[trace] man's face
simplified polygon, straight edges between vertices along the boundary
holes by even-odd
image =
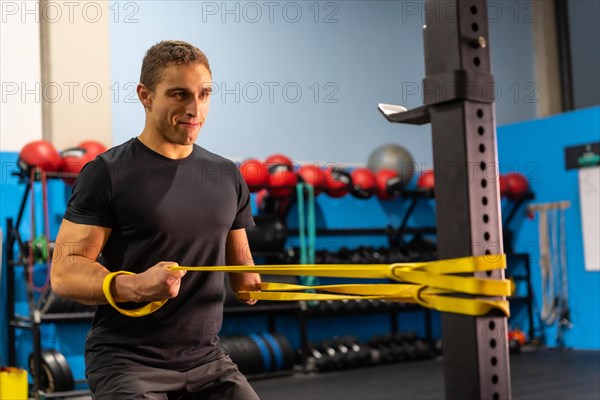
[[[151,105],[147,108],[151,119],[157,131],[167,142],[182,145],[189,145],[194,144],[201,128],[204,124],[209,110],[211,89],[211,74],[203,64],[193,64],[191,65],[176,65],[170,66],[163,70],[163,79],[156,85],[155,92],[150,95],[153,99]]]

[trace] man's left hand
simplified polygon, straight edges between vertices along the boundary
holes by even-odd
[[[260,291],[261,287],[261,279],[259,273],[229,273],[229,280],[231,288],[234,292],[243,291]],[[239,300],[246,304],[253,305],[257,303],[258,299],[247,299],[243,300]]]

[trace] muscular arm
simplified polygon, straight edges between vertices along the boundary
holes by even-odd
[[[226,245],[226,261],[227,265],[246,265],[250,266],[254,265],[245,229],[232,230],[228,233]],[[229,279],[231,287],[234,291],[247,290],[260,290],[261,279],[259,273],[229,273]],[[255,304],[258,300],[246,300],[246,304]]]
[[[110,235],[112,229],[96,226],[72,223],[64,218],[56,239],[55,252],[51,269],[51,285],[54,292],[60,296],[72,299],[78,302],[91,305],[108,304],[102,289],[103,280],[110,271],[95,261]],[[160,262],[143,273],[136,275],[119,275],[113,281],[111,292],[116,303],[128,301],[141,302],[158,300],[175,297],[178,293],[181,279],[186,271],[170,271],[168,267],[177,263],[169,262]]]

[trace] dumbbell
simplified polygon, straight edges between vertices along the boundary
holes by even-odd
[[[392,342],[395,347],[395,362],[402,362],[410,360],[414,353],[414,349],[410,343],[406,342],[401,334],[390,334],[388,339]]]
[[[356,305],[356,309],[361,311],[365,311],[371,309],[371,303],[367,300],[371,300],[369,299],[356,299],[358,300],[354,300],[354,301]]]
[[[336,358],[337,355],[335,349],[329,346],[325,346],[319,345],[312,345],[309,349],[309,355],[307,359],[306,369],[310,371],[326,372],[331,370],[336,369],[337,363],[338,362]]]
[[[306,371],[312,372],[323,371],[323,365],[325,362],[323,354],[315,347],[310,346],[308,350],[309,353],[307,357],[305,367]]]
[[[341,308],[348,311],[353,311],[357,309],[358,307],[356,300],[348,299],[343,299],[345,300],[341,300]]]
[[[338,339],[329,344],[336,350],[337,360],[337,368],[335,369],[340,369],[349,368],[353,366],[353,362],[354,360],[353,355],[349,347],[344,343]]]
[[[338,312],[337,311],[341,309],[341,303],[340,301],[332,300],[326,300],[322,301],[319,301],[317,306],[319,311],[320,312],[325,314]]]
[[[416,342],[416,346],[418,354],[420,359],[430,359],[435,357],[436,356],[436,352],[431,344],[427,341],[423,339],[419,338]]]
[[[375,362],[383,364],[391,363],[395,361],[395,353],[391,343],[387,340],[380,336],[376,335],[377,336],[372,337],[369,343],[370,347],[374,350],[372,353],[372,357]]]
[[[341,247],[337,254],[337,259],[339,260],[335,263],[349,263],[350,258],[352,254],[352,253],[349,249],[345,247]]]
[[[435,357],[436,353],[432,345],[423,339],[418,337],[415,332],[411,332],[404,335],[405,342],[409,344],[410,348],[410,352],[409,354],[411,359],[427,359]]]
[[[401,345],[403,349],[404,355],[404,359],[401,361],[409,361],[414,360],[418,358],[418,354],[417,349],[415,345],[415,337],[411,336],[413,335],[409,333],[407,334],[397,334],[396,339]]]
[[[322,341],[320,347],[321,351],[324,355],[324,357],[327,361],[327,366],[330,367],[329,370],[338,370],[343,368],[345,364],[345,354],[339,348],[338,350],[335,342],[327,341]],[[344,350],[347,351],[347,348]]]
[[[48,258],[52,259],[55,243],[53,242],[49,242],[45,235],[42,234],[37,237],[31,241],[28,242],[24,242],[25,247],[24,251],[26,255],[31,247],[33,251],[33,259],[34,263],[45,263],[48,259]]]
[[[390,301],[382,300],[378,300],[379,306],[378,308],[382,310],[390,309],[388,310],[390,310],[395,307],[395,303]]]
[[[409,343],[411,347],[411,351],[410,355],[412,359],[426,359],[435,357],[435,352],[431,344],[423,339],[418,337],[416,333],[412,332],[404,334],[405,341]]]
[[[348,349],[347,358],[347,366],[352,367],[364,365],[368,364],[371,360],[371,351],[365,346],[360,345],[357,338],[352,336],[344,337],[339,339],[339,343],[344,346]]]

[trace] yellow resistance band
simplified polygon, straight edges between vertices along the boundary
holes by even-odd
[[[131,317],[139,317],[151,314],[157,310],[161,307],[166,303],[167,299],[158,301],[151,302],[142,307],[135,309],[128,310],[119,308],[114,300],[112,296],[111,290],[111,286],[112,282],[116,276],[124,274],[129,275],[134,275],[134,273],[126,271],[118,271],[110,273],[104,278],[103,283],[103,291],[107,300],[110,305],[122,314]]]
[[[242,291],[235,294],[241,299],[273,300],[278,301],[295,301],[361,299],[376,299],[401,302],[411,302],[440,311],[474,316],[485,315],[494,309],[500,310],[504,315],[509,316],[509,303],[502,298],[511,295],[511,281],[466,276],[448,275],[489,271],[506,268],[506,255],[484,255],[442,260],[430,262],[383,264],[330,264],[243,266],[174,266],[172,270],[239,273],[248,272],[277,275],[309,276],[377,279],[386,278],[404,283],[398,284],[353,284],[308,286],[262,282],[260,291]],[[109,274],[105,279],[103,289],[109,303],[122,314],[133,317],[145,316],[160,308],[167,300],[152,302],[138,309],[128,310],[120,309],[115,303],[110,292],[110,283],[116,275],[129,272],[120,271]],[[485,296],[489,298],[453,297],[454,293],[475,296]],[[328,293],[304,293],[308,290]]]

